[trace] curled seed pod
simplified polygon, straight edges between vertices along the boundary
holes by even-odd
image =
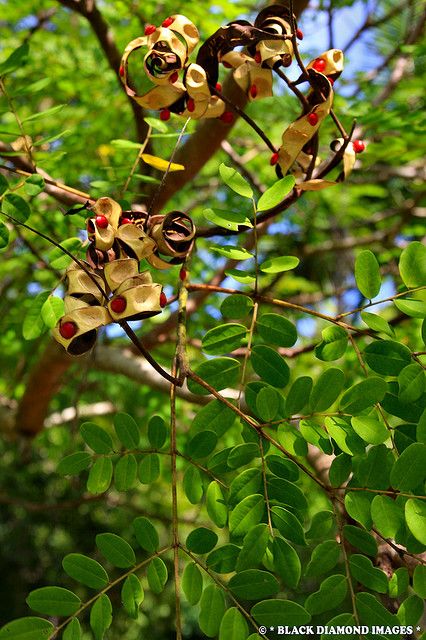
[[[172,257],[171,264],[178,264],[184,261],[184,260],[193,247],[195,232],[195,227],[191,219],[187,214],[177,211],[173,211],[164,216],[153,216],[151,220],[151,225],[149,231],[149,235],[154,239],[157,244],[158,248],[156,255],[161,254]]]

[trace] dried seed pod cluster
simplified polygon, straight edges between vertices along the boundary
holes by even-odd
[[[109,197],[102,197],[90,209],[91,216],[87,220],[89,244],[87,252],[87,261],[71,264],[66,273],[65,313],[53,331],[54,338],[72,355],[82,355],[94,346],[99,328],[113,322],[144,319],[159,314],[167,301],[161,285],[153,281],[150,271],[139,272],[139,261],[144,258],[156,269],[165,269],[170,266],[183,263],[193,246],[195,229],[190,217],[180,211],[172,211],[165,215],[157,215],[148,220],[148,215],[123,212],[120,205]]]
[[[274,73],[288,84],[297,93],[303,108],[302,114],[283,131],[281,145],[272,153],[270,164],[275,166],[279,178],[290,172],[294,173],[302,189],[319,189],[336,183],[323,180],[311,180],[313,169],[321,163],[317,160],[318,130],[332,108],[334,94],[333,85],[343,69],[343,53],[335,48],[327,51],[304,67],[297,53],[297,40],[304,38],[288,8],[279,4],[266,7],[258,15],[253,24],[245,20],[236,20],[220,28],[201,45],[194,64],[189,62],[189,57],[198,42],[199,36],[196,26],[182,15],[173,15],[165,19],[161,26],[147,25],[144,36],[135,39],[127,45],[120,65],[120,75],[128,95],[146,108],[159,109],[161,119],[167,120],[172,112],[182,116],[196,119],[218,117],[229,125],[233,120],[233,114],[227,105],[218,82],[220,64],[232,69],[234,79],[250,101],[273,96],[273,79]],[[132,82],[140,79],[137,70],[130,74],[128,68],[130,55],[140,49],[144,50],[143,66],[149,86],[140,93],[133,88]],[[338,179],[343,180],[351,170],[361,147],[346,144],[337,159],[343,158],[343,170]],[[283,70],[291,65],[296,57],[302,73],[297,83],[291,83],[285,76]],[[295,87],[301,82],[309,82],[308,94],[304,97]],[[332,155],[328,162],[335,158],[337,145],[331,145]]]

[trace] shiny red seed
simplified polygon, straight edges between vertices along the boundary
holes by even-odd
[[[104,229],[106,229],[108,226],[108,219],[103,215],[97,215],[95,219],[97,227]]]
[[[327,77],[327,78],[329,81],[331,85],[332,86],[333,86],[335,81],[332,77],[328,76]]]
[[[321,72],[325,70],[326,66],[326,62],[323,58],[319,58],[315,60],[312,66],[316,71]]]
[[[353,148],[356,154],[357,153],[362,153],[365,149],[365,143],[361,140],[356,140],[354,141],[353,142]]]
[[[215,87],[217,91],[221,92],[222,91],[222,87],[221,83],[217,82]]]
[[[257,87],[254,83],[253,86],[252,84],[249,91],[250,93],[250,95],[253,99],[256,98],[258,92]]]
[[[262,60],[261,55],[261,53],[257,51],[255,54],[254,59],[256,63],[260,64]]]
[[[148,36],[152,34],[156,31],[156,26],[152,24],[147,24],[145,27],[144,33],[147,37]]]
[[[220,116],[220,120],[225,123],[227,124],[231,124],[233,122],[234,118],[233,113],[228,111],[226,111]]]
[[[65,339],[70,339],[76,335],[77,331],[77,326],[74,322],[66,321],[68,322],[63,322],[60,326],[59,331],[61,336]]]
[[[165,28],[167,28],[174,22],[174,18],[170,17],[168,17],[162,22],[162,26]]]
[[[125,70],[123,66],[120,66],[119,71],[120,78],[121,77],[123,77],[125,72]]]
[[[165,293],[163,292],[161,292],[159,302],[161,308],[163,308],[166,306],[167,302],[167,298]]]
[[[318,122],[318,118],[319,119],[317,114],[313,112],[314,113],[310,113],[307,118],[308,121],[311,126],[315,126]]]
[[[304,36],[303,31],[299,29],[297,29],[296,34],[296,35],[299,40],[303,40]]]
[[[175,72],[173,72],[169,78],[169,82],[174,83],[178,80],[179,76],[179,74],[176,70]]]
[[[133,220],[129,218],[125,217],[122,217],[120,221],[120,225],[129,224],[133,223]]]
[[[187,110],[192,113],[195,109],[195,103],[193,98],[189,98],[187,102]]]
[[[179,277],[181,281],[183,281],[185,280],[187,276],[187,272],[185,268],[182,267],[179,273]]]
[[[232,65],[229,63],[225,61],[224,60],[223,65],[224,67],[229,69],[232,68]]]
[[[275,153],[273,153],[270,159],[270,165],[272,166],[276,165],[279,159],[279,155],[276,151]]]
[[[125,298],[121,296],[118,296],[112,300],[110,305],[113,312],[118,314],[123,313],[126,308],[127,304],[127,302]]]
[[[160,120],[165,121],[169,120],[171,115],[169,110],[165,108],[160,110]]]

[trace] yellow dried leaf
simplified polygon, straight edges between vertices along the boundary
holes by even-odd
[[[319,179],[313,179],[308,181],[297,184],[296,187],[297,188],[304,191],[315,191],[324,189],[337,184],[336,182]]]
[[[169,161],[163,159],[149,154],[141,154],[141,159],[147,164],[159,170],[164,172],[168,170],[171,172],[174,171],[178,171],[185,170],[185,168],[182,164],[171,163],[169,168]]]

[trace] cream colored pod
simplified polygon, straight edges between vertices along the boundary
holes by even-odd
[[[104,273],[107,284],[113,293],[113,297],[108,302],[108,310],[113,321],[138,320],[154,316],[162,311],[161,302],[162,285],[153,282],[151,274],[147,271],[139,274],[137,261],[132,259],[121,259],[105,265]]]
[[[218,96],[212,96],[208,84],[206,72],[203,67],[195,63],[189,65],[186,72],[185,79],[185,85],[189,98],[187,101],[186,108],[182,115],[185,117],[190,117],[194,119],[205,117],[209,118],[218,117],[225,111],[225,104]]]
[[[156,248],[156,244],[154,240],[148,236],[138,224],[128,223],[120,226],[117,231],[116,237],[119,242],[120,246],[129,257],[134,257],[139,260],[146,258],[154,252]]]
[[[121,206],[115,201],[107,197],[102,197],[96,201],[90,210],[94,215],[87,220],[87,228],[89,240],[95,245],[96,249],[105,252],[111,248],[115,239],[115,234],[118,227],[119,221],[122,211]]]

